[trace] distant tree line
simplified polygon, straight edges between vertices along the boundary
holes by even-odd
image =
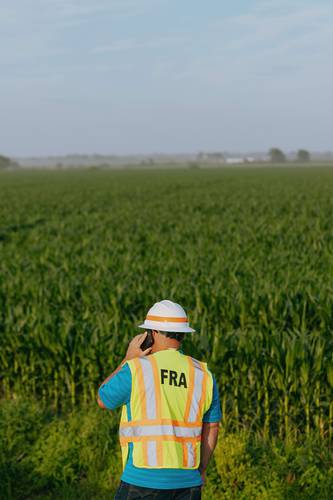
[[[283,163],[287,161],[287,159],[285,153],[280,149],[275,147],[270,149],[269,153],[270,161],[273,163]],[[296,156],[296,161],[299,162],[305,163],[310,161],[311,157],[309,151],[304,149],[299,149]]]
[[[0,155],[0,170],[5,169],[18,167],[18,166],[17,162],[13,161],[13,160],[6,156]]]

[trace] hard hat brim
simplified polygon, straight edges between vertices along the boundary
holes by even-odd
[[[194,329],[187,325],[176,325],[173,323],[164,322],[150,321],[146,320],[143,324],[137,326],[140,327],[138,328],[153,330],[169,332],[180,333],[194,333],[195,331]]]

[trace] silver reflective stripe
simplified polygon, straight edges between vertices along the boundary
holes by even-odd
[[[192,443],[188,443],[190,442],[186,443],[187,448],[188,460],[188,467],[194,467],[195,463],[194,456],[194,449]]]
[[[192,362],[193,362],[194,366],[200,370],[202,370],[202,368],[200,362],[194,358],[191,358]]]
[[[197,426],[199,427],[190,427],[192,428],[184,427],[174,427],[174,434],[178,437],[197,437],[201,436],[202,429],[201,426]]]
[[[148,462],[148,466],[157,466],[157,445],[156,441],[148,441],[147,446]]]
[[[195,367],[194,388],[192,400],[190,408],[189,417],[189,422],[196,422],[199,408],[199,404],[202,394],[202,387],[203,383],[204,373],[201,366],[198,361],[192,358],[192,361]]]
[[[167,425],[151,425],[143,426],[137,425],[139,426],[121,426],[120,431],[120,437],[137,437],[160,436],[173,436],[187,438],[193,438],[201,436],[201,426],[193,427],[186,427]]]
[[[120,427],[119,432],[120,437],[131,437],[135,436],[133,429],[134,428],[128,427]]]
[[[145,388],[146,398],[146,411],[148,419],[157,419],[156,412],[156,398],[155,391],[154,376],[152,366],[149,360],[143,358],[139,358],[140,363],[142,368]]]

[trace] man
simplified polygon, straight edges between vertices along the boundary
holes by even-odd
[[[201,498],[201,487],[204,482],[208,464],[217,442],[219,422],[221,418],[221,410],[216,382],[206,365],[182,353],[180,346],[185,334],[195,331],[190,327],[184,308],[168,299],[157,303],[150,309],[144,322],[140,327],[147,331],[137,336],[130,342],[125,358],[119,367],[104,381],[98,392],[99,407],[112,410],[122,405],[122,413],[120,425],[120,440],[124,469],[115,499],[190,499],[195,500]],[[152,338],[153,344],[142,350],[142,346],[147,336]]]

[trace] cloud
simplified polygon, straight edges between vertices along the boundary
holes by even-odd
[[[157,37],[152,39],[142,40],[131,38],[116,40],[110,44],[96,47],[90,51],[93,53],[100,54],[112,52],[118,52],[135,50],[144,49],[159,49],[177,46],[178,45],[187,43],[190,40],[186,37],[182,36],[174,36],[170,37]]]
[[[42,20],[49,25],[68,25],[68,23],[89,21],[91,16],[108,13],[113,13],[119,16],[132,16],[141,13],[157,4],[161,4],[165,0],[97,0],[99,1],[88,0],[7,0],[7,4],[0,6],[0,22],[10,22],[14,24],[21,20]]]
[[[319,6],[301,7],[297,9],[290,7],[289,10],[281,12],[271,11],[254,10],[251,14],[230,18],[221,23],[221,28],[231,36],[232,32],[237,33],[237,37],[230,37],[232,41],[226,44],[227,49],[252,49],[259,48],[261,50],[268,46],[274,46],[284,44],[291,44],[312,40],[329,27],[331,31],[331,21],[333,13],[333,6],[317,5]],[[275,5],[275,2],[270,2],[270,5]]]
[[[245,14],[227,17],[213,22],[208,33],[201,40],[202,50],[192,57],[188,58],[184,62],[183,68],[174,73],[176,78],[181,79],[198,78],[216,85],[227,84],[234,84],[236,80],[246,80],[247,84],[259,75],[273,78],[278,75],[289,80],[298,73],[315,71],[332,74],[330,61],[333,56],[333,32],[332,28],[333,4],[314,4],[306,2],[293,2],[274,1],[259,2],[258,6]]]
[[[7,0],[0,5],[0,29],[2,33],[2,42],[0,46],[0,64],[7,69],[5,78],[8,78],[12,70],[20,72],[26,71],[29,66],[39,72],[44,63],[50,66],[58,64],[56,60],[65,57],[74,59],[86,42],[95,43],[94,38],[98,33],[98,26],[100,22],[107,15],[115,18],[133,16],[142,14],[154,7],[163,4],[164,0],[16,0]],[[72,36],[76,29],[85,24],[89,25],[86,29],[90,36],[86,37],[79,34],[76,43],[65,39]],[[118,42],[114,42],[116,47]]]

